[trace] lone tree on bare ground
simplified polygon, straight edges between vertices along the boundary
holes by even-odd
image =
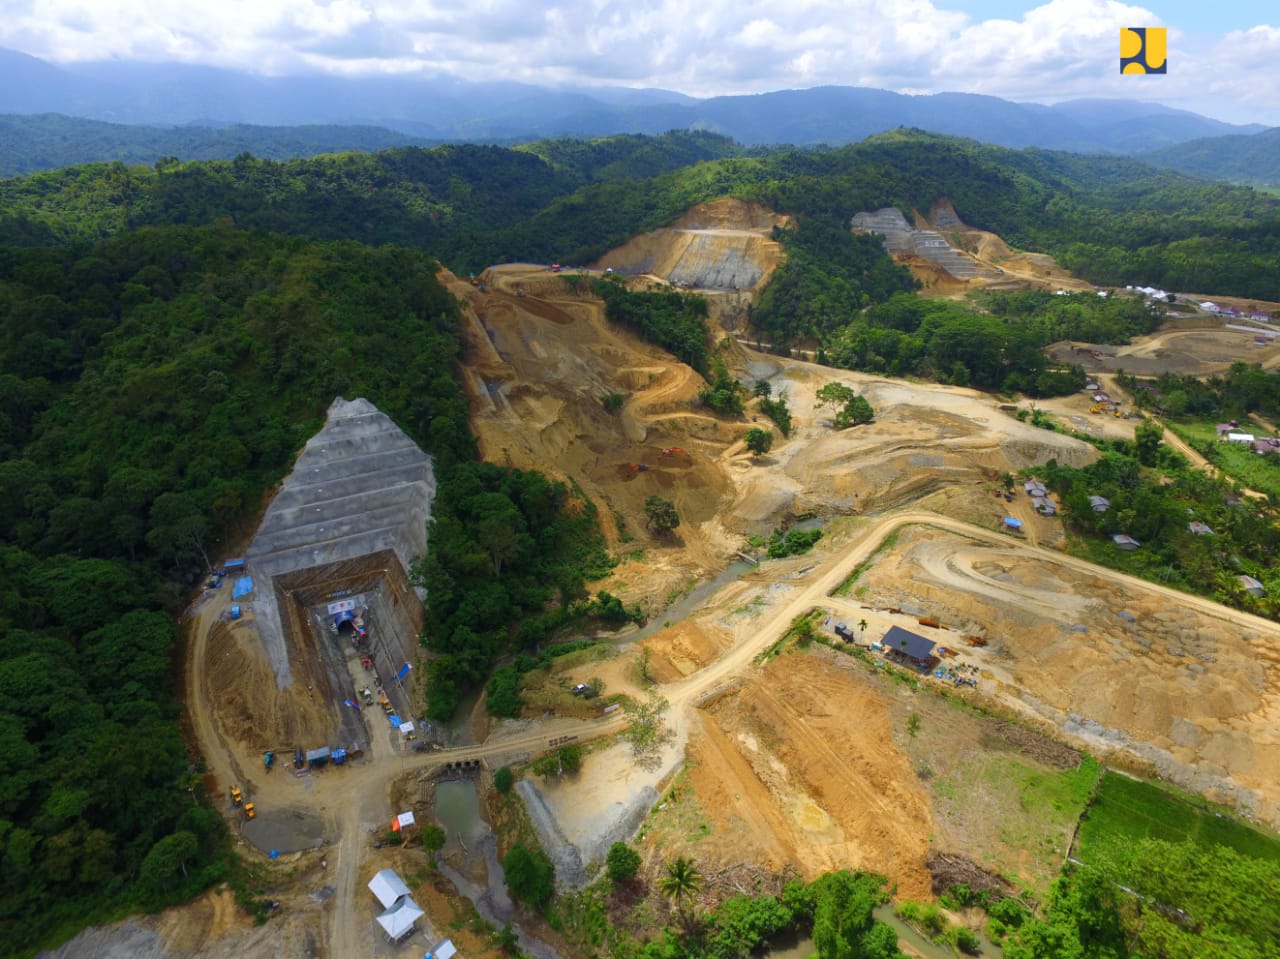
[[[745,434],[744,440],[746,448],[756,457],[768,452],[773,444],[773,434],[771,430],[753,428]]]
[[[661,532],[669,532],[680,526],[680,517],[674,503],[670,500],[666,499],[655,494],[648,497],[645,502],[644,507],[646,518],[646,527]]]

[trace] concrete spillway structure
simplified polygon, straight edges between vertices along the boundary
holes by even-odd
[[[254,580],[253,619],[281,689],[293,683],[291,658],[315,654],[301,647],[308,642],[308,611],[339,595],[366,604],[376,597],[380,641],[389,644],[385,657],[406,662],[422,624],[422,599],[408,584],[407,570],[426,551],[428,523],[436,488],[431,459],[413,440],[367,400],[337,398],[330,407],[325,425],[306,445],[267,512],[245,557]]]

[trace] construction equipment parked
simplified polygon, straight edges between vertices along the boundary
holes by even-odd
[[[251,802],[244,805],[244,816],[246,820],[253,820],[256,816],[256,812],[255,805]]]
[[[242,791],[238,785],[233,785],[230,790],[230,797],[234,806],[242,806],[243,800]]]

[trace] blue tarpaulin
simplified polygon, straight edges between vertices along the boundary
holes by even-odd
[[[236,579],[233,588],[233,599],[237,599],[249,594],[253,591],[253,582],[252,577],[244,576]]]
[[[391,713],[388,717],[389,721],[392,726],[397,728],[401,725],[403,721],[399,716]]]
[[[1021,529],[1023,524],[1020,520],[1013,518],[1005,518],[1003,522],[1006,527],[1013,529]]]

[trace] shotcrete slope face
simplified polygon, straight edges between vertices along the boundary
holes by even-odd
[[[604,255],[596,265],[630,275],[641,274],[659,277],[677,286],[708,292],[754,290],[765,281],[783,259],[782,247],[770,235],[773,227],[787,224],[787,218],[756,204],[726,198],[693,207],[670,226],[636,237]]]
[[[426,529],[436,488],[431,459],[394,423],[365,399],[347,401],[338,397],[330,407],[325,425],[306,445],[267,513],[246,555],[254,580],[253,617],[280,689],[293,683],[289,651],[292,644],[281,619],[287,619],[294,633],[317,614],[306,615],[306,609],[324,603],[334,591],[358,602],[384,593],[389,577],[394,608],[375,608],[381,630],[403,634],[421,623],[421,597],[403,589],[405,572],[426,549]],[[406,648],[412,641],[411,635],[374,637]],[[334,587],[326,594],[326,581]]]

